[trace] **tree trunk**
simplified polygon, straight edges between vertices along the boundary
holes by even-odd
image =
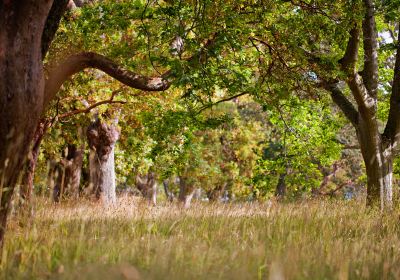
[[[163,185],[165,194],[168,201],[173,202],[174,198],[174,194],[169,190],[169,183],[168,179],[164,179],[166,180],[163,180]]]
[[[79,189],[82,171],[83,155],[84,154],[83,147],[77,149],[76,145],[68,145],[67,156],[58,163],[56,163],[56,166],[53,172],[55,174],[49,174],[55,178],[54,182],[55,182],[53,190],[53,198],[55,202],[57,202],[66,195],[72,198],[78,198],[79,194]]]
[[[287,175],[287,172],[283,172],[285,173],[281,173],[279,176],[278,182],[276,187],[275,196],[279,199],[283,199],[285,197],[286,193],[286,184],[285,179]]]
[[[89,163],[90,173],[90,184],[97,198],[106,204],[114,204],[116,201],[116,191],[114,153],[115,144],[119,137],[119,132],[116,126],[118,122],[109,123],[98,119],[90,125],[87,131],[87,135],[89,146],[91,150]]]
[[[45,133],[49,125],[44,121],[40,121],[37,126],[34,136],[33,143],[30,154],[28,157],[25,168],[24,174],[22,178],[21,186],[20,191],[21,198],[23,199],[25,204],[30,202],[34,187],[34,176],[38,158],[40,151],[40,146],[42,142]]]
[[[222,196],[226,188],[227,184],[228,183],[224,183],[217,186],[213,189],[207,192],[207,196],[209,200],[209,201],[214,202],[218,201]]]
[[[382,210],[388,208],[392,208],[392,189],[393,171],[392,146],[383,139],[377,129],[372,129],[361,120],[359,125],[358,134],[358,138],[366,169],[367,179],[367,206],[380,206]]]
[[[178,196],[179,201],[183,204],[184,208],[189,208],[193,197],[194,191],[194,187],[188,183],[186,178],[180,177],[180,185],[179,198]]]
[[[0,246],[2,246],[11,199],[19,176],[26,160],[34,133],[42,111],[43,103],[44,81],[41,48],[41,37],[51,1],[43,2],[31,0],[23,1],[0,1],[0,8],[0,109],[0,188],[2,188],[0,203]]]

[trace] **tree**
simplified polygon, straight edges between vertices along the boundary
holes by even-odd
[[[33,139],[35,130],[50,101],[55,98],[62,84],[74,74],[88,68],[97,68],[131,87],[148,91],[161,91],[166,89],[172,84],[166,78],[169,74],[152,78],[137,74],[123,68],[104,56],[94,53],[82,53],[73,55],[49,68],[48,75],[44,74],[43,60],[58,28],[61,18],[65,11],[68,1],[63,0],[47,1],[24,0],[17,3],[13,1],[0,1],[0,23],[2,27],[0,31],[0,74],[2,78],[0,82],[0,148],[0,172],[2,192],[0,206],[0,244],[3,243],[10,203],[12,195]]]
[[[251,39],[264,58],[273,57],[274,61],[265,59],[263,72],[270,75],[267,79],[277,99],[283,97],[279,91],[283,87],[297,93],[302,97],[309,98],[319,94],[318,90],[312,89],[318,87],[330,93],[332,99],[353,126],[356,133],[365,165],[367,177],[367,204],[390,208],[392,203],[392,170],[400,129],[399,119],[400,81],[400,46],[397,39],[394,44],[385,42],[380,36],[378,31],[395,34],[398,30],[392,28],[398,14],[399,1],[375,1],[371,0],[326,2],[322,1],[314,1],[310,3],[303,1],[282,1],[277,2],[273,10],[279,17],[272,15],[274,24],[266,29],[259,28]],[[394,63],[379,63],[385,50],[392,55]],[[381,111],[387,101],[390,105],[386,117]],[[358,58],[363,54],[363,59]],[[379,39],[382,43],[378,44]]]
[[[397,40],[397,53],[393,73],[390,102],[390,107],[385,128],[381,133],[378,117],[379,66],[378,49],[378,34],[376,24],[376,9],[373,0],[364,0],[362,6],[364,13],[361,24],[357,18],[352,21],[353,27],[350,31],[346,50],[343,57],[339,61],[340,68],[344,75],[327,80],[321,76],[324,88],[330,91],[332,98],[355,128],[365,164],[367,176],[367,205],[376,205],[380,203],[382,209],[392,207],[393,158],[398,144],[400,132],[400,42]],[[357,105],[357,109],[346,97],[340,87],[339,80],[345,80]],[[364,58],[361,72],[358,57],[360,50],[361,33]]]

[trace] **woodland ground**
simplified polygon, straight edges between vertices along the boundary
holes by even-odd
[[[34,218],[28,219],[22,216],[14,216],[9,225],[1,266],[0,276],[4,279],[327,279],[353,279],[357,278],[380,279],[400,278],[400,237],[399,208],[388,214],[366,210],[361,201],[323,201],[319,200],[280,204],[263,203],[218,204],[196,203],[187,210],[165,203],[153,208],[136,199],[120,199],[119,207],[104,209],[99,205],[84,201],[54,205],[43,200],[37,200]]]

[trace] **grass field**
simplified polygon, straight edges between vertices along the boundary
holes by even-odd
[[[9,225],[1,266],[1,278],[6,279],[359,279],[400,279],[400,234],[399,213],[397,209],[388,214],[382,215],[377,212],[366,210],[362,202],[310,201],[299,203],[275,204],[246,203],[242,204],[195,204],[188,210],[166,203],[156,207],[151,207],[136,199],[121,199],[118,207],[105,209],[99,205],[84,201],[54,205],[41,200],[37,202],[34,218],[13,217]]]

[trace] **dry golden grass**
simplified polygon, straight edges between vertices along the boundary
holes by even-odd
[[[218,204],[196,203],[188,210],[167,203],[152,208],[139,199],[120,199],[118,206],[106,209],[100,205],[85,201],[72,202],[54,205],[44,200],[37,201],[34,219],[18,216],[12,218],[7,235],[0,276],[9,279],[201,279],[353,279],[357,278],[380,279],[400,279],[400,229],[398,208],[384,216],[378,212],[366,210],[362,202],[324,201],[311,201],[284,204],[266,203]]]

